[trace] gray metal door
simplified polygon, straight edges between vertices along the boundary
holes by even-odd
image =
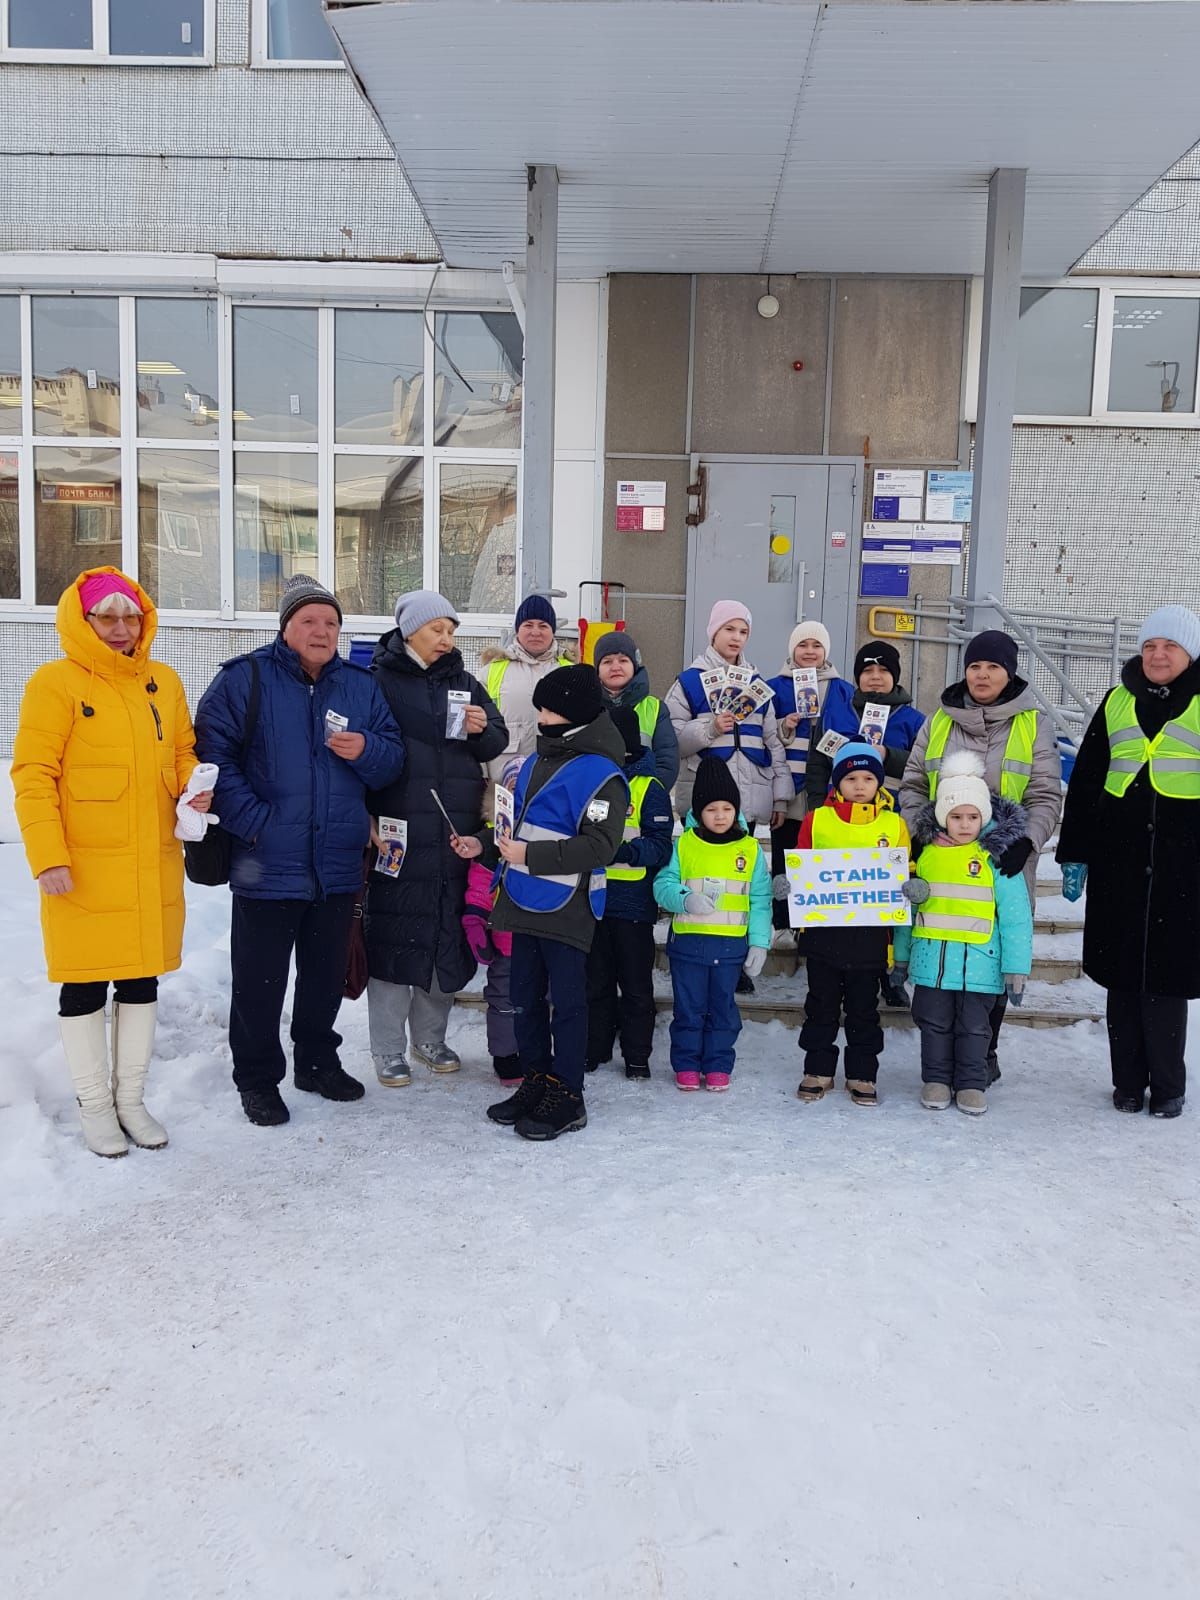
[[[802,461],[768,457],[704,457],[707,482],[705,518],[694,531],[689,556],[689,626],[691,659],[706,647],[705,625],[713,602],[724,597],[742,600],[754,617],[749,655],[766,677],[781,671],[789,632],[800,617],[821,620],[831,633],[832,658],[843,671],[852,653],[853,618],[851,576],[858,539],[857,496],[862,474],[855,462]]]

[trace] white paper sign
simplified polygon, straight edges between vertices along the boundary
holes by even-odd
[[[923,469],[878,469],[873,473],[872,496],[878,498],[923,499],[925,491],[925,474]]]
[[[886,845],[873,849],[785,851],[785,866],[789,883],[788,906],[791,927],[837,927],[896,926],[910,922],[910,906],[901,889],[909,876],[909,857],[905,848]]]
[[[617,486],[617,506],[654,507],[665,507],[667,499],[666,481],[636,480],[619,480]]]

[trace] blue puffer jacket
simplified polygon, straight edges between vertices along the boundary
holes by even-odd
[[[678,776],[680,761],[678,739],[665,702],[660,699],[656,722],[652,736],[653,766],[648,770],[649,775],[656,776],[668,795]],[[645,666],[637,668],[630,682],[614,694],[601,686],[606,707],[625,706],[635,710],[642,700],[650,695],[649,677]]]
[[[671,858],[674,822],[668,793],[659,781],[652,781],[645,793],[640,818],[641,837],[620,844],[612,862],[613,866],[644,867],[647,875],[639,880],[608,879],[604,918],[653,923],[658,919],[658,906],[654,896],[654,882],[657,874]],[[643,775],[655,779],[656,757],[654,749],[646,749],[640,758],[625,765],[623,770],[627,781]]]
[[[907,966],[909,981],[923,987],[996,995],[1003,993],[1005,975],[1031,972],[1033,945],[1033,918],[1023,875],[1007,878],[1001,875],[994,864],[1007,847],[1025,834],[1025,812],[1016,804],[992,795],[993,819],[981,832],[979,843],[993,859],[995,921],[990,939],[984,944],[969,944],[955,940],[913,938],[911,926],[897,928],[894,935],[894,959],[896,966]],[[929,853],[942,848],[932,842],[938,828],[930,804],[917,817],[913,831],[913,854],[920,876],[932,876],[933,868]]]
[[[335,894],[356,893],[361,887],[363,854],[370,835],[365,792],[388,785],[404,767],[404,751],[400,734],[373,675],[335,656],[312,682],[306,677],[296,654],[280,638],[252,653],[260,672],[259,712],[243,770],[241,752],[252,677],[247,655],[224,664],[200,701],[195,721],[198,757],[220,767],[213,808],[234,840],[230,888],[250,898],[312,900]],[[328,709],[348,717],[348,731],[365,734],[363,755],[352,762],[332,754],[325,746],[325,714]]]
[[[845,679],[835,679],[830,683],[824,700],[820,721],[811,734],[814,747],[824,733],[834,731],[849,739],[858,737],[863,708],[868,703],[888,705],[889,715],[885,729],[883,753],[886,785],[895,792],[904,773],[909,753],[926,718],[912,706],[909,693],[898,685],[888,692],[865,694]],[[808,764],[808,795],[814,806],[823,800],[831,779],[832,761],[813,749]]]

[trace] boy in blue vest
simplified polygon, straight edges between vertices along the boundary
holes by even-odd
[[[583,1086],[587,1049],[587,957],[604,904],[605,872],[623,838],[628,792],[622,772],[625,745],[604,708],[599,681],[593,668],[583,664],[559,668],[539,680],[532,691],[539,727],[536,752],[523,764],[514,793],[516,824],[513,838],[496,841],[479,836],[453,841],[458,854],[497,864],[499,890],[492,918],[492,929],[512,934],[511,995],[523,1082],[513,1096],[488,1108],[488,1116],[530,1140],[545,1141],[586,1126]]]
[[[673,1018],[670,1029],[672,1065],[680,1091],[706,1090],[719,1092],[728,1090],[742,1021],[734,994],[743,966],[752,979],[762,971],[771,938],[772,891],[770,873],[759,844],[742,822],[740,792],[727,762],[704,756],[698,764],[685,831],[676,842],[671,860],[655,880],[654,893],[658,904],[673,915],[668,949],[674,996]]]
[[[655,750],[643,744],[638,716],[631,707],[609,704],[609,715],[625,745],[624,774],[630,790],[622,842],[607,872],[607,893],[603,918],[597,926],[588,960],[588,1071],[610,1060],[618,1034],[628,1080],[648,1080],[655,1021],[653,977],[655,955],[654,928],[659,913],[653,891],[655,876],[671,857],[673,822],[668,793],[655,775]]]

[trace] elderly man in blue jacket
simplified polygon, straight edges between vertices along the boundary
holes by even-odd
[[[214,807],[233,841],[230,882],[232,893],[230,1040],[234,1082],[248,1120],[261,1127],[287,1123],[290,1113],[278,1090],[287,1070],[279,1030],[292,952],[297,968],[291,1024],[295,1087],[341,1102],[362,1098],[364,1087],[341,1068],[334,1025],[342,996],[352,918],[370,827],[365,794],[393,782],[404,766],[404,750],[399,732],[374,677],[337,654],[342,612],[336,598],[311,577],[291,577],[282,594],[279,637],[270,644],[225,664],[204,694],[196,715],[197,751],[220,768]]]

